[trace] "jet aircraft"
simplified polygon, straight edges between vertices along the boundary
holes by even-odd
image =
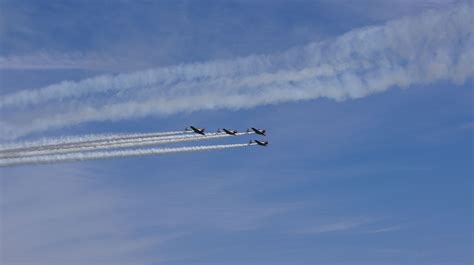
[[[261,146],[266,146],[268,145],[268,141],[264,141],[254,140],[252,141],[250,141],[249,144],[255,143]]]
[[[205,135],[204,131],[206,130],[203,128],[197,128],[193,126],[190,126],[191,130],[196,133],[198,134]],[[186,131],[190,131],[190,129],[188,128],[185,129]]]
[[[265,135],[266,131],[265,129],[257,129],[253,127],[249,129],[248,128],[247,132],[252,132],[252,131],[257,134],[260,135],[267,136]]]
[[[236,136],[236,135],[238,132],[239,131],[224,128],[223,129],[219,129],[218,132],[222,132],[222,131],[226,133],[227,134],[231,135]]]

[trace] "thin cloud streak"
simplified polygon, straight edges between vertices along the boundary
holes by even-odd
[[[119,62],[117,58],[105,57],[98,54],[86,54],[77,52],[68,54],[63,54],[51,52],[39,52],[37,53],[33,53],[21,55],[0,56],[0,70],[43,70],[66,69],[78,69],[97,70],[124,69],[125,62],[123,61]]]
[[[332,232],[336,232],[350,230],[355,229],[359,227],[373,223],[379,220],[374,218],[357,218],[353,219],[325,224],[320,224],[311,226],[295,231],[296,234],[300,234],[313,235]]]
[[[388,226],[390,227],[381,228],[372,230],[365,232],[368,234],[375,234],[388,232],[400,230],[401,228],[401,226]]]

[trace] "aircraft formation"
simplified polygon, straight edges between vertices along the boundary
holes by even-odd
[[[37,140],[32,142],[24,142],[16,143],[0,146],[0,167],[5,166],[11,166],[27,164],[39,164],[101,159],[121,157],[139,156],[201,151],[220,150],[240,147],[259,146],[267,146],[269,141],[263,140],[252,140],[246,143],[183,146],[160,148],[153,147],[137,149],[136,147],[165,145],[184,142],[209,140],[229,137],[233,137],[254,134],[261,136],[266,136],[266,130],[252,127],[242,132],[235,130],[226,128],[218,129],[217,132],[206,132],[205,128],[200,128],[192,126],[181,131],[156,132],[146,133],[112,134],[73,136]]]
[[[263,136],[266,136],[266,130],[264,129],[259,129],[252,127],[246,130],[246,134],[253,133]],[[191,131],[197,134],[203,135],[204,137],[205,133],[205,128],[198,128],[194,126],[190,126],[189,128],[185,128],[185,131],[189,132]],[[238,132],[237,130],[223,128],[217,130],[217,133],[225,133],[229,135],[236,136],[237,136]],[[267,146],[269,141],[252,140],[248,143],[250,144],[255,143],[261,146]]]

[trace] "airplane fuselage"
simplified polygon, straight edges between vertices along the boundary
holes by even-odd
[[[264,141],[254,140],[254,142],[261,146],[267,146],[268,145],[268,141]]]
[[[264,129],[257,129],[252,127],[251,130],[255,133],[259,135],[261,135],[265,136],[265,134],[266,130]]]
[[[194,132],[198,134],[205,135],[204,131],[206,130],[203,128],[197,128],[193,126],[190,126],[190,127]]]
[[[229,130],[224,128],[222,129],[226,134],[233,135],[235,136],[237,133],[237,131],[235,130]]]

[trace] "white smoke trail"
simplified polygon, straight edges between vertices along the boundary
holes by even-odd
[[[7,159],[0,159],[0,167],[30,164],[37,164],[54,163],[76,161],[89,160],[113,158],[134,156],[155,155],[172,153],[191,152],[218,150],[233,148],[253,146],[257,144],[251,143],[247,143],[243,144],[236,144],[218,145],[200,146],[169,148],[134,149],[130,150],[102,151],[79,153],[73,153],[54,155],[27,157]]]
[[[319,98],[323,97],[338,100],[364,97],[394,87],[406,88],[412,85],[446,81],[461,84],[474,76],[473,64],[474,58],[474,9],[472,4],[468,3],[437,11],[430,11],[416,17],[400,19],[382,25],[353,30],[339,37],[295,48],[283,53],[267,55],[257,55],[225,61],[219,61],[162,68],[128,74],[101,76],[77,82],[67,81],[36,90],[23,91],[3,96],[0,100],[0,108],[10,115],[0,123],[0,135],[4,138],[13,138],[33,132],[93,121],[116,120],[153,115],[167,115],[198,110],[247,108],[262,105]],[[42,109],[30,119],[20,122],[15,116],[25,112],[32,113],[36,109]],[[46,101],[51,106],[51,110],[43,110]]]
[[[76,146],[61,148],[61,147],[42,150],[31,150],[16,152],[0,153],[0,159],[5,159],[25,157],[58,154],[80,152],[104,149],[113,149],[134,147],[143,146],[166,144],[182,142],[208,140],[233,136],[223,133],[209,133],[204,136],[202,135],[187,135],[177,136],[173,138],[155,137],[142,138],[126,141],[120,141],[94,144],[82,146]],[[251,133],[237,133],[236,136],[240,136],[250,134]]]
[[[127,134],[102,134],[78,136],[70,136],[55,138],[43,139],[36,141],[2,145],[0,145],[0,152],[14,152],[55,148],[63,148],[68,146],[75,147],[89,144],[93,145],[100,144],[114,143],[121,140],[131,140],[150,137],[150,138],[163,137],[171,137],[189,133],[188,131],[172,131],[168,132],[139,133]]]

